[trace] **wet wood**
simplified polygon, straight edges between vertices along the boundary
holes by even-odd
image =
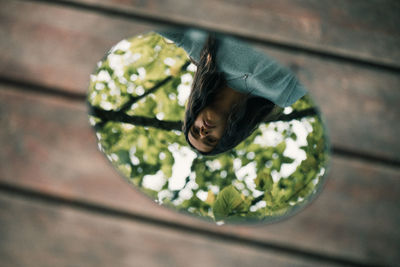
[[[0,32],[0,75],[4,77],[41,84],[57,90],[86,94],[89,78],[97,62],[111,46],[123,38],[153,29],[156,25],[140,21],[121,19],[84,11],[50,5],[25,2],[3,1],[0,17],[6,31]],[[400,135],[400,127],[397,122],[400,112],[396,107],[400,99],[400,76],[396,73],[342,61],[330,60],[298,52],[291,52],[272,48],[260,47],[287,66],[292,68],[315,98],[327,120],[330,132],[334,145],[354,151],[400,161],[400,144],[396,137]]]
[[[2,211],[0,215],[0,234],[2,238],[0,245],[1,266],[140,266],[183,266],[263,266],[266,262],[274,266],[319,266],[323,264],[327,266],[335,266],[328,263],[276,253],[250,247],[236,243],[230,243],[199,235],[166,229],[132,221],[94,214],[48,203],[35,202],[25,199],[3,194],[0,198],[0,206]]]
[[[16,88],[5,87],[0,91],[1,123],[5,130],[0,132],[0,141],[2,148],[0,155],[1,182],[69,199],[96,203],[167,222],[176,223],[210,231],[216,234],[223,233],[261,242],[277,244],[341,258],[346,258],[366,263],[383,263],[392,264],[399,261],[400,235],[398,228],[400,221],[400,208],[398,204],[400,192],[400,177],[397,168],[374,165],[365,162],[338,157],[334,157],[327,183],[323,192],[312,205],[293,217],[283,222],[265,226],[231,226],[217,227],[193,218],[175,213],[154,204],[149,199],[133,189],[120,178],[96,147],[94,134],[88,123],[84,104],[76,101],[72,102],[61,98],[20,91]]]
[[[253,0],[247,1],[228,0],[210,1],[148,0],[150,1],[128,0],[67,0],[70,2],[91,5],[95,7],[103,7],[113,10],[118,10],[124,13],[130,13],[140,17],[150,18],[187,25],[202,27],[256,39],[274,42],[290,46],[305,48],[311,50],[374,62],[391,66],[400,67],[400,50],[400,31],[398,27],[399,23],[400,4],[396,1],[391,0],[379,1],[359,1],[343,0],[332,2],[328,0],[303,0],[293,1],[289,0],[279,1],[270,0],[266,1]]]

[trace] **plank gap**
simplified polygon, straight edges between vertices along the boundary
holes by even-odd
[[[375,164],[380,164],[391,167],[395,167],[396,168],[400,167],[400,161],[398,160],[386,157],[383,156],[370,154],[363,151],[350,150],[350,149],[337,145],[333,145],[331,151],[334,154],[342,157],[362,160],[366,162],[369,162]]]
[[[0,182],[0,192],[13,196],[45,203],[52,206],[56,205],[65,206],[86,212],[98,214],[105,216],[111,216],[115,218],[125,219],[167,228],[177,231],[184,231],[189,233],[196,234],[218,239],[225,242],[235,242],[239,244],[250,246],[290,255],[313,260],[323,261],[335,264],[357,266],[376,266],[369,263],[362,262],[355,260],[331,255],[323,254],[290,246],[283,245],[269,242],[260,241],[228,234],[177,223],[156,219],[126,211],[113,208],[86,201],[82,201],[77,199],[70,199],[50,194],[45,194],[41,192],[27,188],[13,185],[4,182]]]
[[[184,23],[149,15],[131,11],[126,11],[121,9],[98,6],[91,4],[72,2],[65,0],[58,0],[54,1],[50,0],[38,0],[34,1],[30,0],[19,0],[26,2],[39,2],[47,4],[66,7],[114,17],[137,20],[154,24],[158,24],[162,27],[196,27],[204,30],[226,34],[257,44],[265,45],[267,47],[280,49],[284,51],[288,51],[302,53],[308,55],[312,55],[337,61],[348,62],[353,64],[372,68],[376,68],[390,72],[399,73],[400,71],[400,66],[393,64],[370,60],[365,59],[353,56],[344,55],[326,50],[298,45],[287,42],[282,42],[255,37],[247,34],[241,34],[222,31],[216,31],[212,28],[199,26],[195,23]]]
[[[35,83],[30,81],[26,81],[3,76],[0,75],[0,84],[3,85],[15,87],[22,91],[31,92],[57,97],[59,97],[73,101],[77,101],[81,102],[86,101],[86,94],[76,92],[62,88],[52,86],[48,86],[41,84]]]

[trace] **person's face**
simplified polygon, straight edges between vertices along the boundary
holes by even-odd
[[[226,114],[225,116],[220,112],[212,107],[206,107],[199,113],[196,119],[193,124],[189,129],[188,138],[189,141],[198,151],[206,153],[212,151],[213,149],[221,138],[224,132],[226,125]]]

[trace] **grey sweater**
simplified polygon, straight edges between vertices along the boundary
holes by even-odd
[[[216,54],[217,69],[224,74],[228,86],[235,90],[244,93],[262,97],[271,101],[281,107],[289,106],[306,94],[306,89],[302,86],[290,70],[285,68],[263,53],[254,49],[248,45],[234,38],[225,36],[217,35],[218,44]],[[209,33],[196,29],[166,29],[168,30],[158,31],[159,34],[172,41],[178,46],[183,48],[191,58],[198,62],[200,57],[200,53]]]

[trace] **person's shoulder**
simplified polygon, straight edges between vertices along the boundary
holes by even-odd
[[[210,34],[206,31],[201,29],[195,28],[187,28],[184,30],[186,38],[195,39],[200,39],[202,40]]]
[[[178,44],[181,43],[186,40],[187,42],[188,40],[195,41],[202,40],[207,36],[207,32],[203,30],[195,28],[179,27],[173,27],[169,28],[165,28],[154,31],[166,38],[171,40]]]
[[[193,61],[198,62],[200,57],[200,52],[203,46],[208,35],[206,31],[194,28],[164,28],[166,29],[157,30],[156,32],[171,41],[175,43],[178,47],[182,47]]]

